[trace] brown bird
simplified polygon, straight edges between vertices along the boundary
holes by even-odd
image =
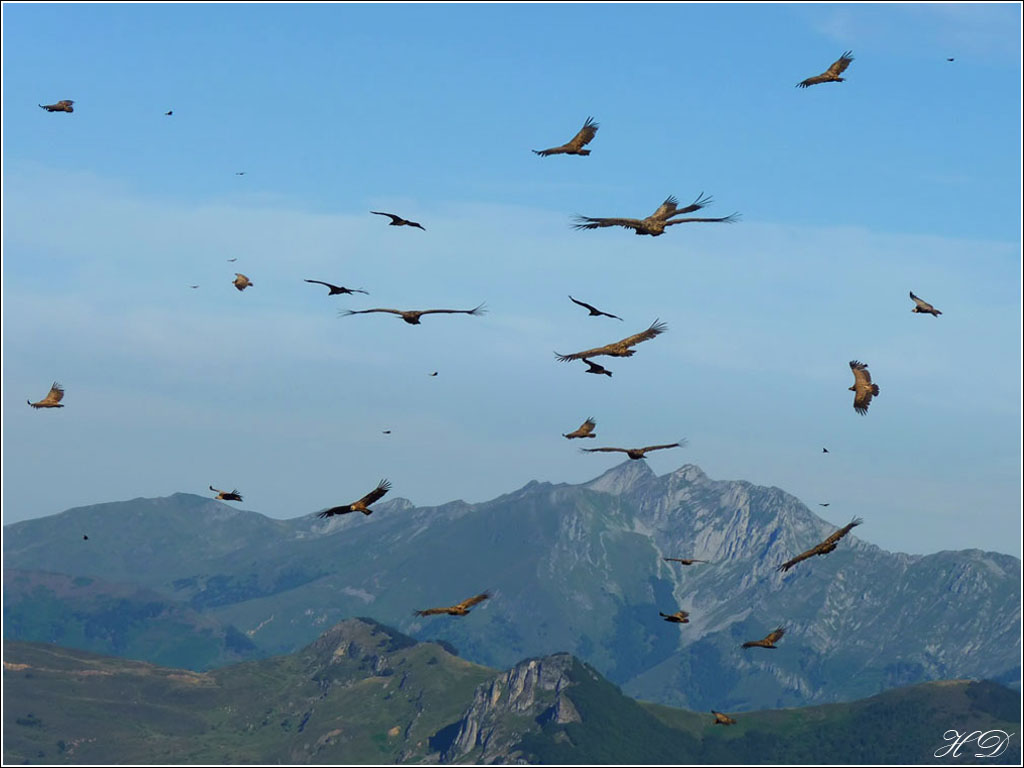
[[[481,602],[491,597],[490,592],[484,592],[453,606],[432,608],[414,611],[414,615],[419,616],[426,616],[438,614],[446,614],[454,616],[463,616],[469,613],[471,608]]]
[[[614,447],[604,447],[592,449],[579,449],[583,452],[621,452],[626,453],[630,460],[636,460],[644,459],[647,452],[675,447],[684,447],[688,442],[684,439],[676,443],[670,444],[649,446],[642,448],[637,448],[625,449]]]
[[[428,314],[441,313],[462,313],[477,316],[486,314],[483,303],[473,309],[467,310],[434,309],[419,311],[403,311],[395,309],[378,308],[360,311],[346,310],[339,314],[344,316],[368,313],[382,312],[391,313],[400,316],[403,321],[409,324],[415,325],[419,325],[421,316]]]
[[[848,363],[855,377],[855,384],[848,389],[855,392],[853,406],[856,412],[861,415],[866,415],[872,397],[879,395],[879,388],[877,384],[873,384],[867,365],[855,360]]]
[[[742,648],[759,647],[773,649],[777,647],[773,644],[783,637],[785,631],[783,627],[779,627],[761,640],[744,642]]]
[[[693,564],[698,562],[705,563],[710,561],[698,559],[685,559],[669,557],[664,557],[663,560],[667,561],[678,562],[685,566],[689,566]]]
[[[599,310],[587,303],[574,299],[570,294],[569,296],[570,300],[579,305],[589,310],[589,316],[605,316],[616,319],[622,320],[622,318]]]
[[[65,406],[60,403],[64,395],[64,390],[59,383],[54,382],[45,398],[35,403],[27,400],[27,404],[36,409],[43,408],[60,408]]]
[[[335,295],[360,293],[368,295],[367,291],[359,289],[349,289],[318,280],[305,279],[304,281],[308,283],[320,284],[329,288],[329,296]]]
[[[391,219],[389,226],[408,226],[420,228],[420,229],[425,231],[425,228],[419,223],[407,220],[393,214],[388,213],[371,211],[371,213],[378,215],[382,215],[390,217]]]
[[[384,496],[390,490],[391,485],[386,479],[382,479],[376,488],[357,501],[351,504],[334,507],[318,513],[318,517],[323,518],[359,511],[368,516],[373,513],[369,506]]]
[[[935,308],[934,306],[918,297],[911,291],[909,295],[916,305],[911,311],[914,313],[927,313],[937,317],[943,313]]]
[[[667,622],[674,623],[689,623],[688,614],[686,611],[680,610],[673,614],[666,614],[659,611],[659,615]]]
[[[581,360],[589,366],[586,373],[595,374],[603,374],[612,377],[613,373],[599,364],[593,362],[585,358]]]
[[[540,156],[547,156],[557,154],[564,154],[585,156],[591,154],[591,150],[583,149],[583,147],[592,141],[600,125],[595,123],[592,117],[588,117],[580,131],[567,143],[560,146],[539,151],[537,150],[531,150],[536,154]]]
[[[837,530],[822,542],[779,566],[777,570],[785,572],[798,563],[813,556],[819,556],[827,554],[835,550],[839,541],[850,532],[852,528],[862,524],[863,520],[858,517],[842,528]]]
[[[721,724],[726,726],[736,724],[736,720],[725,714],[711,709],[711,713],[716,717],[713,725]]]
[[[588,417],[580,427],[574,431],[563,435],[566,439],[583,438],[596,438],[596,434],[592,432],[596,426],[596,422],[591,418]]]
[[[249,279],[248,277],[240,273],[236,273],[236,278],[233,283],[237,290],[244,291],[246,288],[254,285]]]
[[[48,105],[37,105],[49,112],[60,112],[73,113],[74,109],[73,108],[74,100],[61,100],[56,103]]]
[[[591,349],[568,355],[562,355],[556,352],[554,353],[559,361],[565,362],[578,359],[583,359],[603,355],[618,357],[630,357],[636,353],[630,347],[654,338],[667,330],[667,324],[656,319],[648,329],[619,341],[602,347]]]
[[[228,492],[217,489],[212,486],[209,486],[210,490],[217,493],[216,499],[220,500],[239,501],[243,500],[241,495],[235,490]]]
[[[681,223],[698,222],[718,222],[731,223],[735,221],[739,214],[735,213],[725,217],[715,218],[707,218],[693,217],[673,220],[673,217],[699,210],[712,202],[710,197],[705,198],[702,193],[693,203],[683,208],[677,208],[678,200],[673,196],[668,197],[657,210],[645,219],[619,218],[594,218],[577,215],[574,227],[582,230],[613,226],[620,226],[634,230],[635,234],[657,236],[663,234],[667,226]]]
[[[845,71],[853,59],[850,55],[853,51],[846,51],[831,65],[827,71],[817,76],[808,78],[798,83],[796,87],[805,88],[817,84],[828,82],[842,82],[846,79],[838,76]]]

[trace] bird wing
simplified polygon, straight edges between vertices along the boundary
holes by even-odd
[[[368,506],[380,499],[390,490],[391,486],[388,480],[382,479],[376,488],[360,499],[356,504],[361,504],[364,506]]]
[[[347,514],[352,512],[351,505],[343,505],[330,508],[321,512],[316,515],[320,518],[326,518],[337,515]]]
[[[537,155],[546,157],[551,155],[567,153],[571,148],[569,144],[563,145],[542,150],[531,150]]]
[[[796,564],[818,553],[820,545],[818,545],[800,554],[779,566],[778,570],[783,572],[787,571]]]
[[[461,602],[453,607],[460,609],[467,609],[491,597],[490,592],[484,592]]]
[[[703,192],[701,192],[693,203],[683,208],[677,208],[671,216],[679,215],[694,212],[703,208],[710,204],[713,199],[709,196],[705,196]]]
[[[387,216],[391,218],[393,222],[402,222],[405,220],[400,217],[396,215],[388,213],[382,212],[371,211],[371,213],[378,215],[382,215]]]
[[[210,490],[220,494],[224,493],[224,492],[220,490],[215,488],[211,485],[209,487]]]
[[[580,131],[569,141],[567,146],[574,150],[578,150],[587,144],[592,141],[600,125],[595,123],[592,117],[588,117]]]
[[[854,58],[850,55],[852,51],[845,51],[838,60],[835,61],[829,68],[826,73],[831,76],[836,77],[846,70]]]
[[[425,310],[420,313],[421,315],[439,313],[463,313],[477,316],[482,315],[487,313],[484,302],[476,307],[470,310],[435,309]]]
[[[778,627],[765,638],[763,642],[770,643],[774,643],[781,639],[785,633],[785,629],[781,627]]]
[[[678,201],[676,197],[670,195],[650,216],[651,219],[656,219],[665,220],[679,212],[678,205]]]
[[[628,453],[627,449],[618,448],[614,447],[599,447],[601,448],[587,449],[579,449],[583,452],[619,452]]]
[[[739,219],[740,214],[736,212],[724,217],[693,217],[681,219],[675,219],[665,222],[665,226],[669,226],[681,223],[704,222],[733,223]]]
[[[596,422],[591,418],[587,418],[577,431],[583,435],[587,435],[591,433],[596,426]]]
[[[59,403],[63,398],[64,394],[64,390],[59,383],[54,382],[49,392],[43,402],[52,403]]]
[[[667,330],[667,324],[656,319],[649,328],[641,332],[626,338],[617,343],[618,344],[628,348],[647,340],[654,338]]]
[[[687,441],[685,439],[675,443],[671,444],[648,446],[641,449],[642,452],[646,452],[675,447],[681,447],[685,445]]]
[[[568,355],[562,355],[556,352],[554,353],[559,361],[564,362],[585,358],[609,354],[608,353],[613,345],[607,345],[599,348],[595,348]],[[591,365],[597,365],[593,363],[587,363]]]
[[[820,546],[824,548],[837,542],[845,536],[855,527],[863,523],[862,519],[858,517],[853,519],[850,523],[835,532],[825,539]]]
[[[911,291],[909,295],[912,300],[916,303],[917,307],[923,311],[928,312],[934,311],[934,306],[918,297]]]
[[[643,223],[641,220],[632,218],[596,218],[581,216],[577,215],[574,228],[582,230],[594,229],[603,227],[620,226],[635,230],[642,229]]]
[[[317,280],[306,279],[303,281],[310,283],[320,284],[325,286],[331,289],[340,290],[340,287],[326,282]]]
[[[352,310],[345,310],[338,314],[345,316],[359,314],[381,312],[391,313],[398,315],[402,315],[403,311],[395,309],[385,308],[376,308],[372,309],[358,311]]]
[[[601,312],[597,308],[585,302],[580,301],[575,299],[570,295],[568,296],[573,303],[574,303],[587,309],[594,312]]]

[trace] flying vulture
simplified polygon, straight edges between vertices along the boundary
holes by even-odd
[[[432,608],[414,611],[414,615],[419,616],[426,616],[438,614],[446,614],[454,616],[463,616],[469,613],[471,608],[481,602],[491,597],[490,592],[484,592],[453,606]]]
[[[689,623],[688,614],[686,611],[680,610],[673,614],[666,614],[659,611],[659,615],[667,622],[674,623]]]
[[[228,262],[236,262],[238,259],[238,257],[235,257],[227,259]]]
[[[591,150],[583,149],[583,147],[592,141],[600,125],[595,123],[592,117],[588,117],[583,126],[573,139],[563,145],[539,151],[537,150],[531,150],[536,154],[540,156],[547,156],[557,154],[564,154],[585,156],[591,154]]]
[[[438,374],[438,372],[436,371],[429,374],[427,375],[431,377],[436,377]]]
[[[368,295],[367,291],[359,289],[350,289],[338,286],[323,281],[306,279],[304,281],[308,283],[320,284],[329,288],[329,296],[344,294],[349,294],[360,293]]]
[[[235,490],[228,492],[217,489],[212,486],[209,486],[210,490],[217,493],[216,499],[228,501],[243,501],[242,496]]]
[[[373,513],[369,506],[377,501],[385,495],[392,486],[386,479],[381,480],[376,488],[357,501],[351,504],[334,507],[319,513],[317,517],[324,518],[358,511],[368,516]]]
[[[880,393],[877,383],[873,385],[867,364],[852,360],[849,364],[855,378],[855,384],[848,389],[855,392],[853,406],[856,412],[861,415],[866,415],[872,398]]]
[[[629,348],[650,339],[654,338],[667,330],[667,324],[656,319],[648,329],[619,341],[602,347],[591,349],[568,355],[562,355],[556,352],[554,353],[559,361],[565,362],[578,359],[583,359],[603,355],[618,357],[629,357],[635,354],[635,350]]]
[[[936,317],[942,314],[942,312],[936,309],[934,306],[918,297],[911,291],[909,295],[916,305],[911,311],[914,313],[927,313]]]
[[[668,557],[663,557],[663,560],[673,562],[677,562],[685,566],[689,566],[695,563],[705,563],[710,561],[698,559],[687,559]]]
[[[596,426],[596,422],[591,418],[588,417],[580,427],[574,431],[563,435],[566,439],[581,438],[596,438],[596,434],[592,432]]]
[[[836,531],[822,542],[779,566],[778,570],[783,572],[787,571],[796,564],[815,555],[821,556],[829,553],[835,550],[840,539],[847,535],[853,528],[861,524],[864,521],[858,517],[842,528]]]
[[[173,114],[173,110],[171,110],[164,113],[165,116],[172,116]]]
[[[830,503],[819,503],[818,505],[823,507],[827,507],[830,506]]]
[[[613,373],[599,364],[593,362],[583,357],[582,361],[588,365],[588,369],[585,373],[596,374],[603,374],[611,377]]]
[[[773,649],[777,648],[774,643],[781,639],[785,633],[784,628],[779,627],[761,640],[744,642],[742,648],[759,647]]]
[[[711,713],[716,717],[713,725],[721,724],[726,726],[736,724],[736,720],[725,714],[711,709]]]
[[[738,216],[737,212],[726,217],[712,218],[691,217],[680,219],[672,219],[676,216],[697,211],[712,202],[710,197],[705,198],[702,193],[693,203],[683,208],[677,208],[678,200],[672,196],[668,197],[657,210],[645,219],[619,218],[594,218],[577,215],[575,228],[582,230],[613,226],[620,226],[633,229],[636,235],[658,236],[664,233],[666,227],[675,224],[693,222],[719,222],[732,223]]]
[[[441,313],[462,313],[477,316],[486,314],[483,303],[473,309],[469,310],[434,309],[419,311],[414,310],[410,311],[403,311],[395,309],[378,308],[359,311],[347,310],[340,314],[345,316],[359,314],[381,312],[391,313],[400,316],[403,321],[409,324],[415,325],[419,325],[421,316],[428,314]]]
[[[190,285],[189,287],[192,289],[196,289],[201,286],[197,285]]]
[[[816,84],[828,82],[842,82],[846,79],[840,76],[854,59],[850,56],[851,51],[846,51],[831,65],[827,71],[817,76],[808,78],[798,83],[796,87],[805,88]]]
[[[60,112],[73,113],[74,109],[73,108],[74,100],[61,100],[56,103],[48,105],[37,105],[49,112]]]
[[[636,460],[644,459],[647,452],[675,447],[681,447],[686,445],[687,441],[684,439],[676,443],[663,445],[648,446],[643,448],[636,448],[626,449],[614,447],[605,447],[590,449],[579,449],[583,452],[621,452],[626,453],[630,460]]]
[[[828,449],[827,448],[823,448],[822,451],[824,453],[829,453]]]
[[[236,278],[233,283],[237,290],[244,291],[248,287],[254,285],[249,279],[248,277],[240,273],[236,273]]]
[[[381,212],[371,211],[371,213],[378,215],[382,215],[390,217],[391,219],[389,226],[408,226],[420,228],[420,229],[425,231],[425,228],[419,223],[407,220],[393,214]]]
[[[574,299],[570,294],[569,296],[570,300],[579,305],[589,310],[589,316],[605,316],[616,319],[622,320],[622,318],[599,310],[590,304]]]
[[[246,172],[244,171],[240,172],[236,172],[235,175],[242,176],[246,175]]]
[[[64,395],[64,390],[59,383],[54,382],[45,398],[35,403],[27,400],[27,404],[36,409],[43,408],[60,408],[65,406],[60,403]]]

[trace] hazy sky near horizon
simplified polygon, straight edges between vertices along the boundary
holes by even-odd
[[[3,5],[3,521],[7,523],[105,501],[237,487],[247,509],[288,518],[357,499],[387,476],[393,493],[421,505],[488,500],[533,480],[581,483],[619,463],[618,455],[581,454],[577,448],[690,441],[648,459],[659,475],[691,462],[713,477],[779,486],[837,525],[862,515],[861,538],[891,550],[992,549],[1020,556],[1021,509],[1021,9],[1019,5],[134,5]],[[621,229],[573,230],[572,215],[646,217],[670,194],[686,204],[703,192],[715,198],[706,215],[742,214],[736,224],[691,224],[651,239]],[[643,331],[658,317],[670,328],[627,359],[597,358],[615,374],[610,379],[553,358]],[[384,314],[338,317],[346,308],[472,308],[483,301],[486,316],[430,316],[416,328]],[[600,125],[590,157],[538,157],[529,151],[565,143],[591,114]],[[866,362],[881,391],[864,418],[853,412],[849,360]],[[824,71],[845,49],[854,52],[845,83],[794,89],[798,81]],[[67,388],[64,409],[32,410],[55,379]],[[367,290],[371,295],[332,297],[304,277]],[[393,227],[370,210],[391,211],[424,224],[426,231]],[[598,422],[595,441],[561,438],[591,415]],[[940,318],[911,314],[910,290],[944,311]],[[590,318],[567,294],[625,319]],[[48,113],[35,106],[73,98],[74,114]],[[241,294],[230,284],[237,270],[255,284]]]

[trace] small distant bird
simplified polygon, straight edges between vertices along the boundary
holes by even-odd
[[[616,357],[629,357],[635,354],[635,350],[629,348],[641,343],[654,338],[667,330],[667,324],[656,319],[648,329],[619,341],[602,347],[591,349],[568,355],[562,355],[556,352],[554,353],[559,361],[565,362],[573,360],[589,358],[604,355]]]
[[[196,289],[201,286],[198,285],[190,285],[189,287],[193,289]]]
[[[684,447],[688,442],[684,439],[676,443],[670,444],[649,446],[642,448],[637,448],[625,449],[614,447],[605,447],[590,449],[579,449],[583,452],[621,452],[626,453],[630,460],[636,460],[644,459],[646,452],[677,447]]]
[[[613,373],[599,364],[593,362],[585,358],[580,359],[589,366],[586,373],[593,374],[603,374],[612,377]]]
[[[530,150],[540,156],[547,156],[557,154],[564,154],[585,156],[590,155],[592,151],[582,148],[592,141],[600,125],[594,122],[592,117],[588,117],[580,131],[566,144],[556,147],[539,151],[537,150]]]
[[[27,404],[36,409],[43,408],[61,408],[65,406],[60,403],[64,395],[64,390],[59,383],[54,382],[45,398],[37,402],[33,403],[27,400]]]
[[[668,561],[674,562],[678,562],[685,566],[689,566],[695,563],[705,563],[710,561],[698,559],[685,559],[669,557],[664,557],[663,560]]]
[[[785,631],[783,627],[779,627],[761,640],[744,642],[742,648],[759,647],[774,649],[778,647],[773,644],[783,637]]]
[[[173,110],[170,110],[164,113],[165,116],[169,116],[173,115]]]
[[[842,528],[837,530],[822,542],[809,550],[804,552],[783,564],[779,566],[777,570],[785,572],[798,563],[813,556],[821,556],[829,553],[835,550],[839,541],[850,532],[852,528],[862,524],[863,520],[858,517]]]
[[[234,257],[226,260],[229,262],[236,262],[238,259],[238,257]]]
[[[236,278],[233,283],[237,290],[244,291],[246,288],[254,285],[246,276],[240,273],[236,273]]]
[[[446,614],[454,616],[462,616],[467,615],[472,607],[492,596],[489,592],[484,592],[466,600],[456,605],[447,607],[432,608],[414,611],[414,615],[419,616],[426,616],[438,614]]]
[[[569,296],[570,300],[579,305],[589,310],[589,316],[605,316],[616,319],[622,320],[622,318],[599,310],[587,303],[574,299],[570,294]]]
[[[305,279],[304,281],[308,283],[320,284],[329,288],[329,296],[333,295],[361,293],[368,295],[367,291],[359,289],[350,289],[325,282],[317,280]]]
[[[680,610],[673,614],[666,614],[659,611],[659,615],[667,622],[676,623],[689,623],[688,614],[686,611]]]
[[[818,505],[823,507],[827,507],[830,506],[830,503],[819,503]]]
[[[382,434],[390,434],[393,432],[390,430],[384,430],[383,429]]]
[[[385,479],[381,480],[376,488],[357,501],[351,504],[334,507],[319,513],[318,518],[324,518],[358,511],[367,516],[373,513],[369,506],[384,496],[391,489],[391,484]]]
[[[88,540],[89,537],[87,535],[83,535],[83,540]]]
[[[867,365],[855,360],[848,363],[855,377],[855,384],[848,389],[855,392],[855,397],[853,405],[856,412],[861,415],[866,415],[868,408],[873,397],[879,395],[879,388],[877,384],[873,384]]]
[[[408,226],[420,228],[420,229],[425,231],[425,228],[419,223],[407,220],[393,214],[381,212],[371,211],[371,213],[378,215],[382,215],[390,217],[392,221],[390,222],[389,226]]]
[[[230,492],[228,492],[217,489],[210,485],[208,488],[218,494],[216,497],[217,500],[236,501],[243,501],[242,497],[235,488]]]
[[[909,295],[916,305],[911,311],[914,313],[927,313],[936,317],[942,314],[942,312],[936,309],[934,306],[918,297],[911,291]]]
[[[820,75],[808,78],[798,83],[796,87],[805,88],[817,84],[829,82],[842,82],[846,79],[838,76],[845,71],[853,59],[850,55],[853,51],[846,51],[830,66],[828,70]]]
[[[736,720],[725,714],[711,709],[711,713],[716,717],[713,725],[721,724],[726,726],[736,724]]]
[[[824,453],[829,453],[828,449],[827,448],[823,448],[822,451]]]
[[[48,105],[37,105],[49,112],[60,112],[73,113],[74,109],[73,108],[74,100],[61,100],[56,103]]]
[[[434,309],[419,311],[405,311],[394,309],[378,308],[360,311],[346,310],[340,314],[346,316],[360,314],[381,312],[390,313],[400,316],[403,321],[412,325],[419,325],[421,316],[429,314],[440,313],[462,313],[477,316],[486,314],[483,303],[473,309],[469,310]]]
[[[235,175],[242,176],[246,175],[246,172],[244,171],[240,172],[235,172]]]
[[[596,438],[596,435],[593,431],[596,426],[596,422],[591,418],[588,417],[582,425],[573,432],[563,434],[563,437],[568,439],[581,438]]]
[[[678,200],[673,196],[668,197],[657,210],[645,219],[623,218],[596,218],[577,215],[574,227],[581,230],[586,230],[614,226],[618,226],[633,229],[636,235],[644,235],[659,236],[664,233],[666,227],[680,223],[701,222],[716,222],[731,223],[738,219],[739,214],[735,213],[725,217],[713,218],[694,217],[679,219],[672,219],[676,216],[696,211],[711,203],[711,197],[705,198],[702,193],[693,203],[683,208],[677,208]]]
[[[955,59],[952,57],[946,58],[947,62],[953,62]]]
[[[436,377],[438,374],[438,372],[436,371],[428,375],[431,377]]]

